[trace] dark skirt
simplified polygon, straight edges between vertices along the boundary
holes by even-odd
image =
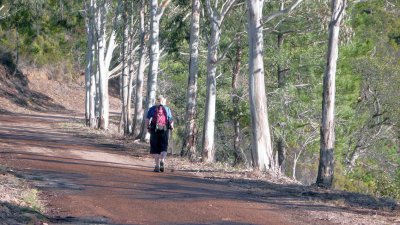
[[[153,130],[151,131],[150,136],[150,154],[159,154],[163,151],[167,151],[168,147],[169,135],[169,131],[168,129],[166,130],[156,130],[158,131]]]

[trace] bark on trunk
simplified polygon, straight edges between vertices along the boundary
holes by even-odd
[[[323,87],[322,116],[322,121],[320,133],[321,134],[320,151],[320,156],[317,181],[316,180],[317,185],[330,188],[332,184],[334,173],[334,144],[335,140],[334,125],[334,114],[335,92],[335,84],[336,68],[338,56],[338,47],[340,23],[343,16],[346,3],[346,0],[332,0],[332,15],[329,27],[329,37],[327,59],[327,65],[324,76]]]
[[[109,125],[109,98],[108,91],[109,69],[113,52],[115,48],[115,32],[116,31],[112,30],[107,45],[106,25],[106,21],[107,13],[109,10],[110,5],[106,3],[101,4],[103,5],[99,5],[97,13],[98,13],[97,18],[98,18],[97,22],[98,39],[98,53],[97,55],[98,59],[99,81],[99,96],[100,100],[99,109],[99,128],[104,130],[108,129]]]
[[[281,138],[279,138],[277,142],[277,146],[278,160],[278,170],[281,174],[285,174],[285,152],[286,152],[284,144],[284,140]]]
[[[280,88],[284,87],[285,83],[285,71],[287,70],[282,69],[282,67],[281,63],[278,63],[278,88]],[[278,41],[277,39],[278,45],[278,51],[280,54],[281,48],[281,47],[283,44],[283,35],[284,34],[280,33],[278,35]]]
[[[134,19],[132,16],[131,19],[129,23],[128,36],[128,48],[127,52],[128,58],[128,88],[127,111],[127,116],[128,116],[127,120],[128,124],[128,133],[133,136],[133,128],[132,109],[132,102],[133,86],[133,82],[135,73],[134,71],[135,67],[133,61],[134,63],[135,56],[133,48],[134,38],[135,38],[132,32],[132,27],[134,23]]]
[[[218,47],[220,39],[221,33],[221,25],[224,19],[228,12],[233,6],[236,0],[228,0],[223,3],[221,8],[220,13],[214,8],[218,6],[218,1],[216,1],[214,7],[211,6],[210,0],[206,0],[206,7],[211,23],[211,33],[209,42],[208,46],[207,69],[207,82],[206,105],[205,117],[204,124],[202,145],[203,143],[202,154],[202,161],[209,162],[214,162],[214,136],[215,124],[216,90],[216,72],[218,60]]]
[[[248,30],[249,38],[249,89],[250,107],[252,119],[252,144],[253,166],[256,170],[264,171],[274,169],[274,162],[268,118],[267,101],[265,89],[264,76],[263,53],[263,37],[261,20],[262,18],[263,0],[248,0],[249,16]]]
[[[146,32],[145,31],[145,0],[142,0],[140,12],[140,39],[139,62],[137,75],[136,82],[136,94],[135,92],[136,97],[135,106],[133,132],[134,137],[139,137],[143,136],[140,133],[142,125],[144,112],[143,107],[143,83],[145,67],[146,50],[145,39]]]
[[[242,148],[240,148],[240,128],[239,117],[240,109],[239,104],[240,102],[238,86],[238,77],[240,73],[241,64],[242,56],[242,51],[241,38],[239,34],[236,38],[237,47],[236,52],[235,64],[233,69],[232,78],[232,103],[234,108],[233,121],[234,131],[235,131],[233,147],[234,145],[234,166],[241,165],[239,164],[244,164],[248,161],[247,160]]]
[[[124,133],[124,135],[128,135],[129,134],[128,107],[128,91],[129,93],[128,86],[129,82],[128,78],[128,74],[127,59],[127,40],[128,32],[127,25],[126,2],[124,2],[124,8],[122,16],[123,20],[123,30],[122,51],[121,49],[122,55],[122,62],[121,79],[121,83],[122,83],[121,87],[122,113],[122,125]]]
[[[207,70],[207,81],[206,104],[205,117],[204,121],[203,138],[203,143],[202,160],[206,162],[214,162],[214,137],[215,123],[216,91],[216,74],[218,55],[218,47],[220,39],[220,24],[217,18],[212,18],[211,32],[211,36],[210,41],[208,47]]]
[[[108,69],[105,65],[105,56],[106,50],[105,42],[106,44],[105,35],[105,23],[104,19],[105,15],[105,11],[102,6],[98,6],[98,30],[100,34],[98,38],[98,58],[99,80],[99,98],[100,102],[99,107],[99,125],[100,129],[107,129],[108,127],[109,106],[108,91]]]
[[[150,38],[150,65],[148,77],[147,82],[147,91],[146,112],[149,110],[151,106],[155,104],[156,93],[157,89],[157,81],[159,61],[159,25],[160,19],[164,11],[165,7],[167,7],[169,0],[164,0],[161,4],[159,8],[158,4],[158,0],[151,0],[151,15]],[[149,134],[146,127],[144,125],[144,119],[142,125],[142,135],[141,140],[145,141],[149,140]]]
[[[187,92],[187,100],[185,121],[186,121],[185,127],[185,131],[181,153],[181,156],[188,156],[189,160],[194,160],[196,156],[196,115],[197,93],[198,66],[198,52],[199,42],[200,20],[200,0],[192,0],[192,15],[191,22],[190,45],[190,62],[188,83]]]
[[[86,21],[87,41],[86,63],[85,74],[85,115],[86,125],[90,127],[91,111],[91,76],[93,72],[92,70],[93,66],[93,51],[92,53],[93,40],[92,21],[93,23],[92,16],[93,0],[91,0],[88,5],[86,1],[84,3],[84,7],[87,13],[86,14],[85,23]]]

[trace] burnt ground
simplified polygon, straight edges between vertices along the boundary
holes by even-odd
[[[34,72],[20,72],[20,78],[1,75],[0,116],[0,164],[9,168],[3,174],[17,176],[39,190],[45,209],[40,213],[13,203],[0,200],[0,224],[24,224],[25,219],[19,217],[35,217],[36,224],[229,224],[400,224],[399,204],[392,200],[375,198],[367,195],[338,191],[327,190],[304,186],[284,178],[274,178],[263,174],[217,167],[198,163],[193,164],[175,157],[169,157],[166,173],[152,173],[152,161],[147,152],[148,145],[131,141],[99,131],[91,131],[83,126],[83,116],[77,109],[83,109],[83,86],[78,84],[63,85],[59,82],[36,76],[32,79]],[[12,92],[14,83],[21,85],[23,92],[17,90],[15,97],[5,92]],[[19,96],[23,100],[37,98],[20,105],[15,99]],[[117,99],[110,105],[118,110]],[[4,84],[5,80],[18,79],[14,82]],[[26,79],[26,86],[16,81]]]

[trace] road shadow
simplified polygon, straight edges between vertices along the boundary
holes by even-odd
[[[15,118],[11,116],[0,116],[0,121],[8,121],[0,126],[0,143],[3,147],[0,151],[0,160],[4,162],[13,162],[21,169],[15,170],[14,175],[29,181],[41,190],[56,193],[73,194],[89,198],[103,198],[105,194],[121,201],[136,202],[151,202],[156,201],[160,203],[220,200],[226,202],[257,203],[275,206],[271,211],[278,213],[283,209],[287,211],[294,210],[322,212],[351,212],[362,215],[378,214],[392,216],[399,213],[399,206],[394,200],[376,198],[362,194],[327,190],[292,184],[277,184],[263,180],[253,180],[238,178],[220,178],[211,176],[203,178],[196,177],[190,174],[191,170],[178,170],[171,173],[167,165],[167,173],[154,173],[150,165],[92,159],[84,159],[63,154],[71,150],[94,151],[103,151],[110,154],[127,155],[128,150],[140,155],[146,153],[133,149],[129,149],[123,145],[111,143],[105,139],[100,143],[96,142],[91,138],[76,137],[72,134],[59,130],[47,127],[37,127],[21,121],[24,126],[12,122]],[[104,217],[83,218],[69,217],[52,218],[54,223],[77,224],[90,224],[92,220],[99,224],[112,224],[110,220]],[[71,117],[60,115],[48,117],[44,116],[29,117],[28,115],[21,115],[22,120],[27,120],[39,123],[57,121],[67,121]],[[26,147],[34,147],[51,150],[51,154],[28,152]],[[215,221],[211,224],[234,224],[230,221]]]
[[[18,149],[23,149],[27,146],[31,147],[40,148],[52,149],[55,151],[63,151],[71,149],[78,150],[82,149],[89,150],[104,150],[118,152],[127,152],[127,146],[118,142],[112,143],[100,138],[96,138],[96,142],[92,139],[96,136],[77,136],[76,133],[66,131],[62,129],[58,129],[53,126],[49,127],[37,126],[37,124],[48,123],[68,123],[72,120],[76,120],[67,114],[42,116],[41,115],[13,114],[11,115],[2,115],[0,121],[4,122],[0,128],[0,136],[1,134],[0,143],[7,145],[12,145]],[[15,123],[16,119],[20,122],[28,122],[33,125],[28,126],[26,125],[19,125]]]
[[[363,215],[371,215],[372,211],[377,214],[389,216],[395,216],[399,213],[397,203],[392,200],[372,197],[367,195],[338,191],[331,191],[316,189],[312,190],[308,187],[299,185],[277,184],[265,181],[255,181],[243,179],[214,179],[194,177],[185,171],[170,172],[167,167],[167,172],[162,174],[152,173],[152,167],[140,165],[117,163],[107,163],[102,161],[75,159],[71,158],[40,156],[29,156],[18,152],[20,160],[26,160],[35,161],[39,164],[45,164],[52,163],[61,168],[65,165],[86,168],[87,171],[104,169],[108,170],[100,177],[92,177],[82,172],[62,172],[50,170],[36,170],[20,171],[14,175],[35,183],[37,187],[43,190],[58,191],[62,190],[81,194],[90,192],[94,189],[101,189],[119,198],[126,199],[149,201],[170,201],[174,202],[189,201],[202,201],[210,199],[233,200],[243,202],[264,203],[275,205],[277,209],[291,209],[322,212],[351,212]],[[343,203],[339,205],[325,203],[339,203]],[[114,174],[111,177],[108,173]]]

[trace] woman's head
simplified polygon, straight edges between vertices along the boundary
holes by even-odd
[[[163,105],[167,104],[166,103],[166,97],[165,99],[163,95],[159,95],[157,98],[157,103]]]

